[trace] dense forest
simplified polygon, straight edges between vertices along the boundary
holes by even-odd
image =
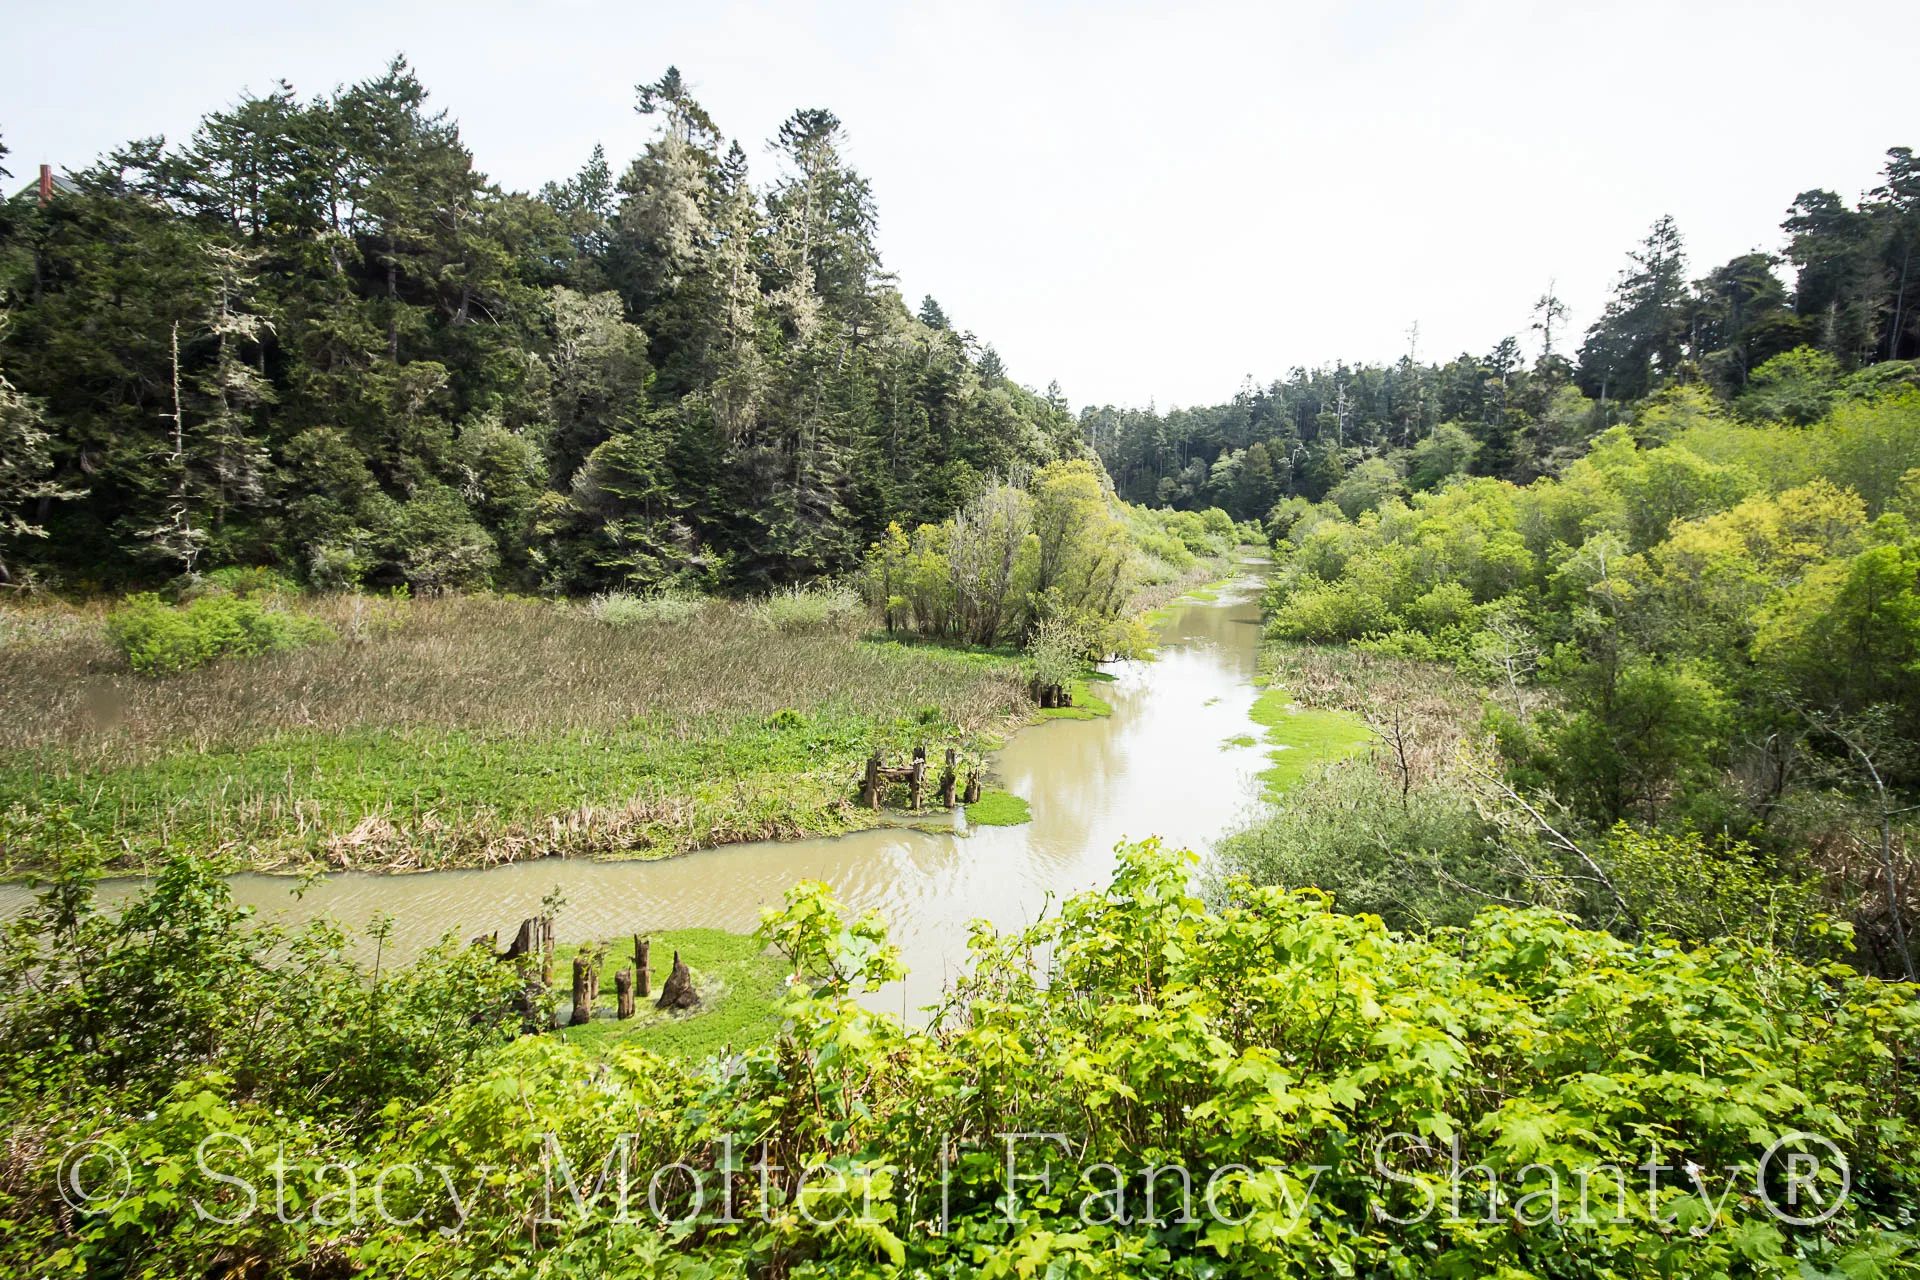
[[[379,76],[308,101],[286,86],[207,116],[184,145],[142,139],[59,179],[48,202],[33,183],[0,208],[0,513],[0,579],[83,589],[160,582],[228,565],[273,566],[318,587],[497,587],[570,593],[619,588],[745,589],[847,571],[890,522],[938,522],[994,475],[1086,453],[1063,400],[1012,383],[993,350],[953,326],[931,298],[910,312],[876,254],[874,195],[841,153],[841,124],[827,110],[797,110],[768,143],[779,176],[756,189],[742,144],[726,137],[673,70],[638,91],[636,109],[660,122],[645,152],[617,171],[598,149],[576,175],[529,195],[492,184],[406,63],[398,59]]]

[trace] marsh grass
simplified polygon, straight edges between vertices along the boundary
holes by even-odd
[[[1435,779],[1450,770],[1461,742],[1473,732],[1488,693],[1451,665],[1388,656],[1340,646],[1309,645],[1270,639],[1262,646],[1259,683],[1285,691],[1285,698],[1307,713],[1345,715],[1348,724],[1370,730],[1362,747],[1374,766],[1413,787]],[[1312,761],[1303,761],[1291,771],[1296,779]]]
[[[1275,798],[1298,783],[1312,767],[1324,761],[1335,760],[1363,753],[1377,737],[1363,719],[1346,710],[1305,708],[1295,702],[1289,690],[1275,686],[1259,695],[1249,713],[1253,721],[1264,728],[1271,764],[1259,774],[1270,798]]]
[[[169,849],[189,848],[265,869],[309,863],[399,869],[481,865],[543,855],[656,856],[727,842],[847,830],[873,820],[847,803],[858,762],[875,743],[895,748],[987,734],[1026,710],[1024,679],[1014,663],[861,640],[865,616],[776,633],[747,605],[709,600],[678,619],[609,627],[586,609],[524,599],[454,596],[409,602],[343,596],[303,604],[346,638],[341,644],[229,660],[157,680],[131,673],[86,609],[3,624],[0,633],[32,637],[0,648],[0,809],[65,810],[118,853],[118,867],[138,870]]]

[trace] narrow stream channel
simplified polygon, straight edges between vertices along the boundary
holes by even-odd
[[[235,896],[267,918],[295,924],[323,913],[358,931],[379,911],[395,918],[389,957],[407,959],[448,931],[462,938],[499,929],[503,943],[557,883],[566,897],[556,928],[562,942],[700,925],[747,932],[797,879],[823,879],[853,909],[877,908],[903,950],[910,977],[872,998],[874,1007],[913,1011],[936,1000],[946,977],[965,961],[969,923],[981,917],[1004,929],[1029,924],[1048,903],[1102,884],[1111,876],[1115,843],[1152,836],[1202,851],[1255,803],[1266,750],[1228,741],[1260,733],[1249,719],[1260,634],[1257,579],[1243,576],[1221,590],[1218,601],[1181,605],[1160,629],[1157,660],[1112,662],[1095,690],[1114,707],[1110,718],[1050,721],[1018,732],[993,762],[1003,786],[1030,801],[1034,820],[1015,827],[979,827],[969,836],[884,828],[835,838],[736,845],[655,862],[530,861],[491,869],[410,874],[336,873],[295,899],[290,877],[251,874],[234,877]],[[18,910],[28,897],[21,885],[0,885],[0,916]],[[141,881],[104,883],[102,897],[119,897]]]

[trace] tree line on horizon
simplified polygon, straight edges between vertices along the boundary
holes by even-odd
[[[841,123],[824,109],[796,110],[767,144],[779,174],[764,187],[749,182],[746,149],[721,131],[675,69],[637,90],[636,109],[659,124],[643,153],[617,169],[598,147],[580,172],[530,195],[491,183],[403,58],[378,75],[308,101],[285,85],[206,116],[184,145],[140,139],[65,177],[48,203],[30,186],[0,208],[0,578],[85,590],[164,581],[226,565],[276,565],[320,587],[747,590],[849,571],[888,524],[938,522],[998,475],[1087,453],[1063,400],[1016,385],[992,349],[954,326],[932,299],[910,312],[879,260],[872,190],[844,156]]]
[[[1106,405],[1081,410],[1084,431],[1124,499],[1195,510],[1218,505],[1236,519],[1264,519],[1283,499],[1331,500],[1355,511],[1385,487],[1430,492],[1457,475],[1496,477],[1522,483],[1563,472],[1601,431],[1631,416],[1633,404],[1674,385],[1700,384],[1745,419],[1805,425],[1822,416],[1846,383],[1856,395],[1913,378],[1909,362],[1920,356],[1920,166],[1910,147],[1891,148],[1877,185],[1853,205],[1831,190],[1808,190],[1793,198],[1782,224],[1785,253],[1748,252],[1689,281],[1683,234],[1671,216],[1660,217],[1632,252],[1601,315],[1574,348],[1567,340],[1568,311],[1551,283],[1532,307],[1529,335],[1538,338],[1537,355],[1528,362],[1520,335],[1504,336],[1485,356],[1465,352],[1444,363],[1419,362],[1411,350],[1397,362],[1301,366],[1263,386],[1248,382],[1226,403],[1161,411]],[[1792,288],[1776,273],[1791,267]]]
[[[500,588],[565,593],[681,587],[739,591],[853,572],[890,527],[937,524],[1008,476],[1057,461],[1096,457],[1122,500],[1262,521],[1293,497],[1361,510],[1382,490],[1433,491],[1458,474],[1524,481],[1558,474],[1639,400],[1675,383],[1702,383],[1747,416],[1804,423],[1818,417],[1845,378],[1893,377],[1920,349],[1920,171],[1909,148],[1891,150],[1879,184],[1855,205],[1820,189],[1796,196],[1784,223],[1793,290],[1774,274],[1783,258],[1750,252],[1689,282],[1681,232],[1663,217],[1634,252],[1603,315],[1569,352],[1565,308],[1550,286],[1533,308],[1539,352],[1529,364],[1517,335],[1447,362],[1305,366],[1218,405],[1172,410],[1069,406],[1056,384],[1040,394],[1013,381],[993,348],[955,326],[931,296],[910,310],[879,259],[872,189],[844,156],[841,123],[825,109],[796,110],[766,144],[779,174],[756,188],[741,143],[725,136],[675,69],[636,89],[636,110],[658,122],[654,139],[620,171],[597,149],[578,173],[529,194],[492,184],[402,57],[375,77],[305,101],[286,84],[206,116],[183,145],[140,139],[67,176],[44,206],[31,185],[0,207],[0,581],[108,591],[236,565],[273,565],[320,587]]]

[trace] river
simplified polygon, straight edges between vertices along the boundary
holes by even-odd
[[[1030,924],[1052,901],[1104,884],[1112,874],[1115,843],[1152,836],[1202,851],[1256,804],[1266,749],[1244,744],[1260,734],[1249,717],[1260,634],[1257,578],[1243,576],[1220,589],[1218,600],[1180,604],[1160,627],[1156,659],[1105,664],[1110,680],[1093,687],[1114,708],[1110,717],[1053,720],[1020,730],[993,760],[1000,785],[1030,801],[1032,822],[953,835],[887,827],[833,838],[735,845],[649,863],[540,859],[491,869],[410,874],[334,873],[296,898],[288,877],[251,874],[233,878],[235,896],[267,918],[295,924],[323,913],[358,931],[379,911],[394,917],[389,957],[405,960],[450,930],[461,938],[498,930],[504,943],[556,884],[566,898],[555,927],[560,942],[696,926],[748,931],[797,879],[824,879],[849,907],[878,910],[903,951],[910,975],[872,998],[875,1007],[911,1012],[935,1001],[948,975],[965,962],[970,921],[981,917],[1004,929]],[[0,884],[0,916],[20,909],[26,890]],[[104,882],[103,899],[121,897],[142,881]]]

